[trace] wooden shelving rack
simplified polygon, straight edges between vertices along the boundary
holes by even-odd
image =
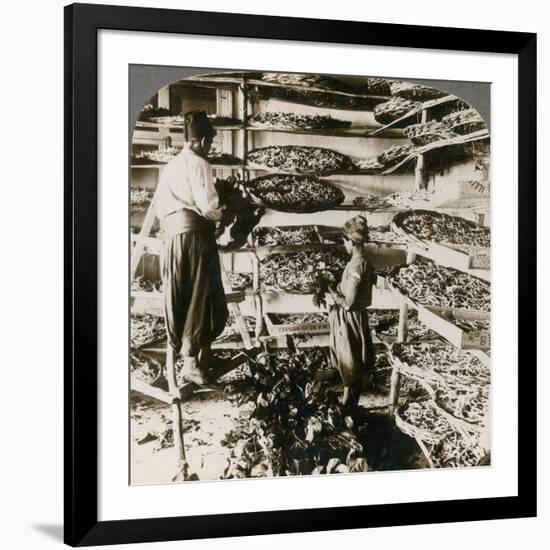
[[[251,126],[247,124],[252,105],[249,100],[248,89],[252,85],[279,86],[261,81],[249,80],[245,77],[192,77],[189,82],[201,86],[229,89],[239,97],[239,124],[216,126],[218,132],[226,133],[240,132],[242,145],[241,156],[242,162],[237,165],[212,165],[213,170],[227,173],[239,172],[243,181],[250,180],[250,172],[277,172],[251,166],[246,161],[249,151],[253,149],[254,136],[259,132],[268,132],[362,139],[383,138],[392,139],[404,137],[402,130],[395,127],[398,123],[416,116],[422,122],[428,122],[430,109],[441,104],[458,100],[455,96],[447,96],[422,103],[408,113],[388,124],[377,127],[361,126],[332,130],[294,130]],[[309,249],[338,248],[339,245],[320,244],[312,247],[305,246],[293,247],[270,246],[256,247],[251,242],[247,246],[230,254],[250,254],[253,289],[239,292],[227,291],[228,302],[241,333],[242,341],[215,345],[214,348],[249,349],[253,347],[268,346],[286,346],[284,337],[264,336],[265,299],[275,294],[282,295],[286,293],[268,293],[260,291],[260,255]],[[161,148],[179,145],[183,140],[182,129],[176,125],[143,121],[138,121],[135,128],[133,144],[155,145]],[[155,254],[160,253],[161,241],[149,235],[155,219],[153,197],[139,234],[133,237],[130,274],[132,281],[145,248]],[[386,288],[375,288],[373,294],[384,309],[399,309],[399,320],[397,342],[406,342],[408,334],[408,315],[409,303]],[[138,311],[162,315],[162,293],[132,293],[132,306]],[[431,148],[418,148],[414,173],[414,190],[425,190],[428,186],[428,175],[425,164],[425,154]],[[242,319],[238,304],[249,297],[253,300],[256,320],[254,336],[251,340]],[[394,367],[391,377],[388,411],[392,416],[398,400],[401,373]],[[132,388],[168,403],[175,401],[171,394],[132,380]],[[375,211],[360,205],[349,204],[337,206],[332,210],[347,211],[353,214]],[[383,175],[393,171],[367,170],[345,171],[344,175]],[[407,250],[407,262],[412,262],[420,251],[400,243],[393,246]],[[131,170],[153,169],[161,171],[163,164],[134,164]],[[314,334],[313,345],[328,345],[328,336]],[[193,391],[189,384],[179,390],[178,402]],[[490,205],[488,200],[477,205],[481,218]],[[377,210],[389,215],[403,209],[396,207]],[[467,200],[455,210],[459,211],[472,206]],[[369,96],[375,101],[384,101],[390,98],[385,96]],[[224,112],[217,115],[233,116],[234,112]],[[433,210],[445,210],[445,205],[438,205]],[[185,459],[182,446],[178,458]],[[301,215],[284,213],[285,218]],[[334,92],[335,94],[350,95],[343,92]],[[225,278],[226,289],[230,288]],[[299,345],[310,345],[307,341]],[[429,326],[437,331],[437,326]],[[288,294],[290,298],[297,296]]]
[[[250,167],[246,160],[255,132],[276,132],[294,134],[331,136],[357,138],[403,138],[403,131],[394,127],[399,123],[414,116],[420,116],[421,122],[427,122],[429,110],[439,105],[457,100],[456,96],[446,96],[421,103],[409,112],[388,124],[375,128],[366,126],[332,130],[296,130],[249,126],[246,122],[249,118],[250,104],[248,94],[249,86],[277,87],[281,85],[238,76],[192,77],[189,82],[198,86],[208,86],[217,88],[229,88],[240,95],[240,110],[238,118],[242,124],[218,125],[217,130],[223,132],[240,132],[242,137],[242,163],[238,165],[219,164],[211,166],[215,170],[239,171],[243,180],[248,181],[250,172],[282,172],[258,167]],[[259,264],[257,253],[265,254],[272,253],[291,252],[293,247],[256,247],[250,246],[232,253],[249,253],[251,257],[254,288],[248,295],[253,297],[256,307],[257,337],[263,332],[263,305],[262,294],[259,289]],[[143,134],[149,134],[153,139],[152,143],[182,139],[182,129],[176,125],[142,121],[137,121],[135,138],[139,144],[144,138]],[[135,244],[131,265],[131,275],[133,276],[145,245],[154,253],[160,252],[160,240],[142,234],[143,230],[134,240]],[[415,189],[427,189],[427,179],[423,152],[417,154],[415,173]],[[369,213],[370,210],[360,205],[348,205],[335,206],[334,210]],[[381,171],[357,170],[332,174],[326,177],[337,175],[362,175],[379,174]],[[334,91],[334,95],[347,95],[370,98],[376,101],[386,101],[389,96],[364,96],[345,92]],[[143,164],[132,166],[132,169],[162,169],[163,163],[149,165]],[[238,301],[243,299],[243,293],[228,293],[228,299]],[[150,219],[148,211],[143,224],[145,230]],[[381,212],[398,212],[400,208],[379,210]],[[406,332],[406,326],[404,321],[400,323]],[[415,252],[412,248],[409,253],[414,257]],[[316,247],[299,247],[302,250],[306,248],[316,249]],[[233,112],[220,114],[233,116]],[[312,88],[311,91],[327,91]],[[395,246],[403,249],[403,244]],[[286,84],[285,88],[294,88]],[[405,315],[405,306],[401,306]]]
[[[464,310],[452,310],[448,308],[433,308],[422,306],[409,299],[395,290],[392,290],[400,304],[399,328],[397,342],[406,344],[408,337],[408,314],[410,306],[417,311],[419,320],[425,324],[445,341],[466,353],[474,355],[487,364],[490,364],[490,358],[487,352],[490,348],[490,330],[484,330],[468,333],[458,328],[452,321],[453,319],[482,320],[490,320],[490,313]],[[403,374],[394,362],[392,368],[388,406],[388,413],[393,419],[398,405],[401,383]],[[425,442],[415,438],[420,449],[432,469],[433,464],[428,447]],[[410,250],[407,257],[407,263],[413,263],[417,255]]]

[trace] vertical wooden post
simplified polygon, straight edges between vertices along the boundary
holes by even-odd
[[[400,387],[401,375],[394,365],[392,372],[390,382],[390,392],[388,406],[388,416],[393,418],[398,401]]]
[[[428,181],[425,171],[425,160],[423,154],[418,154],[417,159],[415,171],[415,190],[419,190],[426,189]],[[429,110],[425,109],[421,111],[421,123],[426,123],[427,121],[428,111]]]
[[[168,85],[159,90],[157,95],[158,99],[158,107],[161,108],[170,109],[170,86]]]
[[[408,306],[404,299],[400,307],[399,323],[398,328],[397,342],[401,343],[407,341],[408,337]],[[416,258],[416,252],[412,249],[408,247],[406,258],[406,263],[410,264],[414,262]]]
[[[394,416],[395,409],[398,403],[401,378],[401,374],[394,364],[392,371],[390,382],[390,389],[388,405],[388,413],[390,417]],[[400,343],[405,342],[407,338],[408,326],[408,304],[403,300],[400,309],[397,342]]]
[[[256,318],[255,329],[255,337],[258,342],[263,329],[264,324],[263,313],[263,302],[260,289],[260,285],[259,270],[260,272],[259,260],[255,252],[252,255],[253,281],[253,290],[255,291],[254,298]]]
[[[172,399],[171,410],[172,408],[172,423],[174,446],[177,458],[178,467],[178,471],[172,480],[174,480],[181,474],[186,481],[188,474],[188,466],[186,458],[182,428],[181,395],[177,383],[175,371],[175,354],[169,342],[167,346],[166,360],[167,378],[169,389]]]
[[[243,77],[241,85],[241,97],[242,101],[241,105],[242,133],[242,159],[241,172],[243,181],[248,181],[248,170],[246,166],[249,144],[249,132],[247,128],[249,115],[248,95],[247,82],[246,77]],[[264,323],[263,314],[263,301],[260,293],[259,272],[259,260],[255,253],[252,256],[253,282],[255,315],[255,337],[257,342],[259,342],[259,338],[263,330]]]
[[[260,290],[254,297],[255,303],[256,315],[255,334],[256,340],[258,340],[263,330],[264,325],[263,310],[263,303],[261,295],[259,294]]]
[[[406,263],[409,264],[413,263],[416,259],[416,251],[415,253],[414,249],[408,248],[407,251],[406,259]]]
[[[216,112],[218,116],[223,116],[234,117],[234,91],[227,88],[216,88]],[[234,136],[232,131],[219,131],[219,140],[221,144],[221,152],[233,155],[235,154],[234,141]],[[231,169],[220,169],[216,171],[220,177],[227,178],[233,175]]]
[[[420,190],[425,188],[424,165],[424,154],[418,154],[417,156],[415,172],[415,190]]]
[[[401,375],[397,368],[394,365],[390,381],[390,392],[388,406],[388,413],[392,418],[398,402],[400,387]],[[403,298],[400,308],[398,331],[397,338],[397,342],[400,343],[406,342],[408,338],[408,305]],[[407,264],[413,263],[416,258],[416,254],[413,249],[408,249],[406,260]]]
[[[229,312],[233,315],[235,322],[239,330],[245,349],[250,350],[253,346],[245,323],[240,310],[239,304],[233,302],[228,304],[227,303]],[[223,261],[224,259],[222,254],[220,254],[220,263],[223,286],[226,292],[231,292],[231,287],[225,268]],[[233,254],[231,254],[232,258]]]
[[[149,206],[139,234],[135,237],[135,244],[131,252],[130,283],[133,281],[141,258],[145,250],[145,244],[146,240],[149,236],[155,220],[156,218],[155,204],[156,198],[156,191]]]
[[[397,342],[401,343],[407,341],[408,337],[408,306],[404,299],[400,307],[399,323],[398,328]],[[416,258],[416,253],[414,249],[408,248],[406,258],[406,263],[410,264],[414,262]]]
[[[249,137],[247,128],[248,118],[248,93],[247,88],[246,79],[247,78],[243,77],[241,86],[242,86],[241,96],[242,102],[241,106],[242,132],[242,157],[241,172],[243,181],[247,180],[246,175],[246,163],[248,151],[248,139]]]
[[[400,343],[407,341],[408,335],[408,305],[404,300],[400,307],[399,319],[397,339],[397,342]]]

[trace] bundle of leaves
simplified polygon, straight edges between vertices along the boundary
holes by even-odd
[[[223,478],[237,478],[355,472],[367,471],[368,467],[359,438],[360,426],[360,412],[351,413],[340,402],[337,395],[326,383],[315,380],[315,372],[326,367],[327,359],[326,350],[313,348],[306,351],[291,349],[268,355],[262,353],[253,361],[249,362],[250,375],[229,385],[227,389],[228,397],[240,406],[248,406],[252,417],[227,435],[223,443],[232,449]]]
[[[264,212],[264,208],[257,205],[251,200],[244,189],[241,178],[232,176],[226,179],[216,179],[215,186],[221,203],[224,207],[223,216],[218,231],[220,235],[226,227],[230,227],[229,232],[231,239],[229,247],[233,249],[237,249],[245,245],[248,236],[259,222]]]

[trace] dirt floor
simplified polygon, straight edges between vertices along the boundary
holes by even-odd
[[[218,393],[205,392],[196,394],[183,405],[184,442],[191,473],[195,473],[202,480],[220,479],[223,475],[230,450],[222,445],[223,437],[241,422],[247,422],[248,412],[241,410]],[[169,406],[132,391],[131,400],[131,484],[171,483],[177,473],[175,452],[170,439],[162,442],[171,424],[171,410]],[[428,466],[415,441],[398,430],[386,413],[387,394],[379,391],[371,391],[362,396],[360,406],[366,408],[367,425],[362,442],[369,466],[373,470],[386,470],[424,468]]]
[[[199,393],[182,405],[185,450],[191,473],[196,473],[200,479],[220,479],[226,464],[227,449],[221,445],[221,440],[246,414],[218,395],[210,393]],[[175,452],[170,440],[166,442],[171,446],[162,449],[162,436],[171,424],[171,408],[164,404],[136,393],[131,394],[131,480],[133,484],[169,483],[177,473]]]

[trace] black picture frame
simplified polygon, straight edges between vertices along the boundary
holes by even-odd
[[[65,6],[64,30],[65,38],[65,200],[64,211],[65,233],[65,304],[65,366],[65,475],[64,500],[65,543],[80,546],[327,530],[528,517],[536,516],[536,315],[536,34],[528,33],[294,18],[82,4]],[[519,132],[519,311],[518,334],[521,353],[519,375],[518,496],[476,499],[296,510],[111,521],[98,521],[98,446],[97,442],[98,418],[98,297],[97,76],[97,32],[101,29],[290,40],[518,54]]]

